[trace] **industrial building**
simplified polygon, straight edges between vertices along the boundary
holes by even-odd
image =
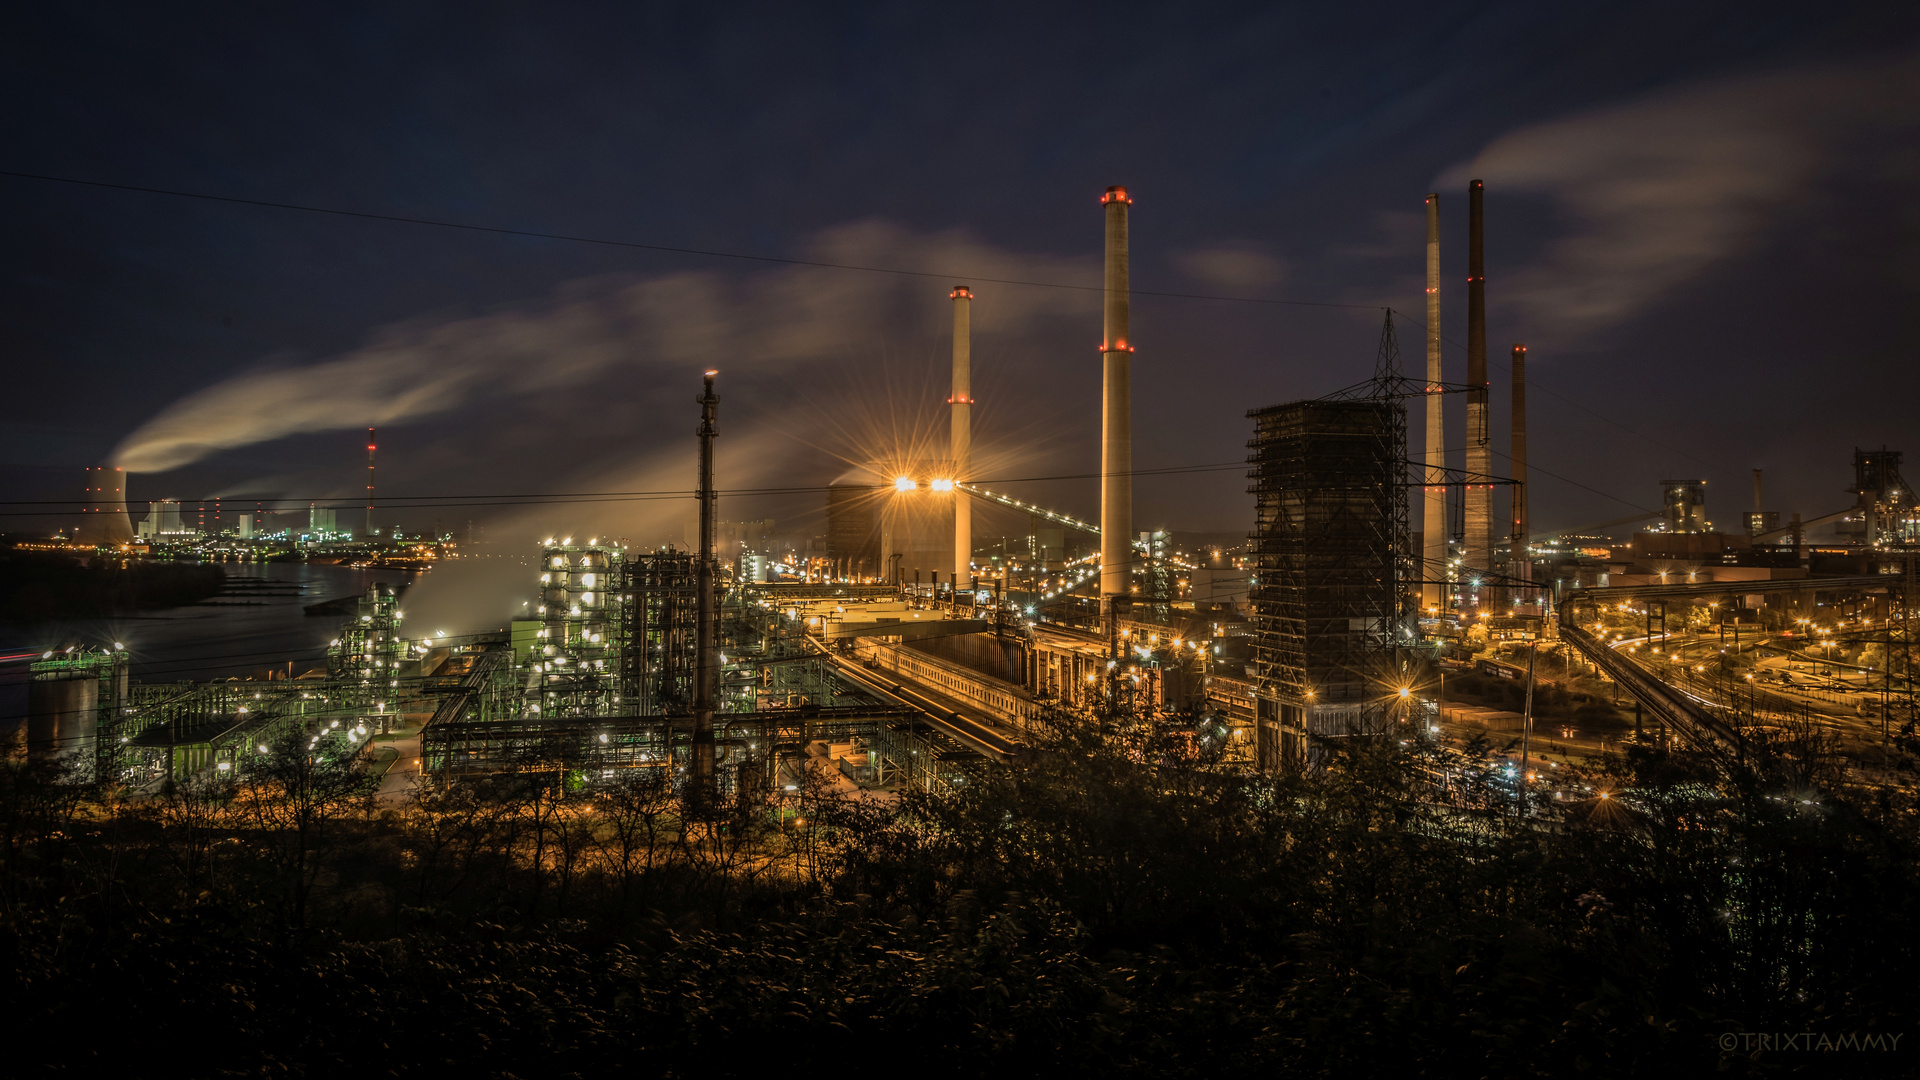
[[[1262,769],[1300,768],[1309,762],[1309,739],[1382,733],[1409,680],[1408,661],[1415,615],[1406,506],[1404,406],[1392,400],[1297,401],[1250,412],[1256,428],[1249,459],[1249,489],[1256,497],[1256,525],[1251,537],[1257,756]]]
[[[954,481],[951,462],[878,462],[851,472],[828,488],[828,557],[836,572],[851,580],[971,589],[970,575],[956,584],[956,505],[965,499]]]
[[[1706,480],[1667,480],[1662,482],[1663,509],[1667,531],[1674,533],[1704,533],[1712,531],[1712,524],[1706,517]]]

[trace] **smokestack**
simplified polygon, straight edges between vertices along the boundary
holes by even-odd
[[[1752,469],[1754,510],[1760,513],[1764,508],[1762,490],[1762,469]]]
[[[967,495],[957,485],[970,477],[970,313],[971,294],[969,287],[957,284],[950,294],[953,304],[952,378],[950,452],[954,483],[954,590],[958,593],[960,582],[971,580],[971,528],[970,505]]]
[[[696,632],[696,671],[691,764],[692,802],[703,806],[715,793],[715,743],[714,722],[719,674],[716,615],[713,451],[717,398],[714,392],[715,370],[704,373],[704,394],[698,400],[702,407],[702,421],[697,433],[700,441],[698,489],[699,515],[699,548],[696,558],[697,627]]]
[[[1423,542],[1421,573],[1423,608],[1434,612],[1441,605],[1446,571],[1445,448],[1442,385],[1439,221],[1439,196],[1435,192],[1426,198],[1427,231],[1426,238],[1426,467],[1422,526]]]
[[[374,537],[375,464],[376,436],[375,428],[371,427],[368,430],[368,455],[367,478],[367,498],[365,528],[365,535],[368,540]]]
[[[1131,600],[1131,450],[1129,366],[1133,350],[1129,330],[1129,285],[1128,216],[1131,199],[1125,187],[1109,187],[1101,199],[1105,209],[1105,244],[1103,373],[1101,524],[1101,594],[1111,639],[1117,630],[1117,619]]]
[[[1463,555],[1465,566],[1472,571],[1488,571],[1491,561],[1491,487],[1485,478],[1491,475],[1491,454],[1489,440],[1484,279],[1483,182],[1475,178],[1469,188],[1468,363],[1468,393],[1465,467],[1469,476],[1464,495],[1465,539]],[[1476,590],[1474,604],[1481,600]]]
[[[125,472],[121,467],[94,466],[85,468],[84,499],[79,523],[74,532],[74,544],[110,547],[130,543],[134,538],[131,522],[125,506]]]
[[[1526,427],[1525,367],[1526,345],[1516,343],[1512,349],[1512,411],[1511,428],[1513,477],[1516,482],[1511,495],[1512,521],[1509,576],[1531,582],[1531,567],[1528,551],[1529,524]],[[1516,593],[1522,600],[1530,600],[1531,596],[1523,591]]]

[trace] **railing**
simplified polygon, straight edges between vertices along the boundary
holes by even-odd
[[[864,660],[872,660],[881,668],[916,681],[990,714],[993,719],[1025,727],[1041,710],[1041,705],[1024,696],[1024,691],[1000,680],[899,647],[874,646],[861,648],[857,654]]]
[[[494,669],[512,655],[511,650],[495,647],[479,653],[468,673],[461,678],[457,687],[438,706],[426,726],[430,728],[441,727],[457,723],[463,719],[475,692],[484,689],[492,677]]]
[[[1704,710],[1677,688],[1655,677],[1636,663],[1563,618],[1559,627],[1560,636],[1580,651],[1669,726],[1681,732],[1698,746],[1721,755],[1744,756],[1744,740],[1727,723]]]

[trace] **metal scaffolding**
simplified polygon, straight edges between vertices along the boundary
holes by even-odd
[[[622,700],[626,711],[641,714],[683,714],[692,703],[697,610],[694,556],[690,551],[663,550],[629,555],[623,565],[621,647]]]
[[[327,655],[329,674],[335,678],[345,680],[360,679],[363,685],[370,685],[376,678],[391,681],[398,677],[400,663],[405,655],[405,644],[399,633],[400,614],[398,597],[390,585],[377,583],[369,587],[367,594],[358,601],[355,614],[344,623],[339,637],[331,643]]]
[[[1249,462],[1249,491],[1256,496],[1256,528],[1249,536],[1256,569],[1252,584],[1257,760],[1265,770],[1297,769],[1310,761],[1310,738],[1382,733],[1405,697],[1418,597],[1407,497],[1406,421],[1390,315],[1374,380],[1328,399],[1292,402],[1249,412],[1256,426]]]

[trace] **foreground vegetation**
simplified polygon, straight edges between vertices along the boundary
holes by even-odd
[[[135,802],[84,793],[37,766],[0,770],[0,942],[7,964],[4,1007],[14,1020],[16,1074],[339,1075],[587,1076],[622,1067],[664,1076],[765,1075],[768,1070],[907,1069],[921,1075],[1021,1074],[1618,1076],[1722,1068],[1734,1075],[1911,1073],[1915,1044],[1888,1051],[1727,1053],[1723,1032],[1906,1033],[1913,1025],[1914,918],[1920,905],[1914,806],[1904,790],[1839,800],[1769,767],[1732,775],[1682,756],[1634,756],[1595,763],[1604,796],[1548,816],[1521,816],[1486,775],[1456,775],[1448,799],[1432,798],[1431,757],[1419,746],[1332,746],[1323,772],[1280,780],[1253,779],[1195,757],[1184,739],[1123,718],[1060,717],[1026,766],[991,772],[949,799],[839,797],[821,773],[772,804],[732,802],[690,815],[658,773],[585,788],[566,769],[543,767],[381,810],[354,777],[308,764],[301,745],[276,748],[245,776]]]

